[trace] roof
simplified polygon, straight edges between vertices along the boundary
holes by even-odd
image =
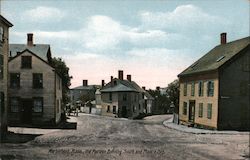
[[[50,45],[48,44],[34,44],[33,46],[29,46],[25,44],[9,44],[9,48],[11,55],[9,56],[13,57],[15,56],[20,52],[25,51],[23,50],[27,49],[34,53],[38,56],[44,60],[48,62],[49,61],[48,59],[48,55],[49,57],[48,53],[50,50]]]
[[[111,83],[112,82],[110,82],[101,89],[100,92],[146,92],[133,81],[129,82],[131,81],[125,80],[121,80],[116,78],[112,81],[116,81],[117,85],[113,85],[112,87]]]
[[[244,38],[237,40],[224,44],[219,45],[214,48],[194,63],[181,73],[177,76],[183,76],[198,73],[209,71],[217,70],[217,69],[228,61],[233,57],[238,54],[241,50],[245,49],[250,43],[250,37],[245,37],[247,38]]]
[[[145,95],[147,99],[149,99],[153,100],[154,98],[150,95],[152,94],[149,94],[146,90],[144,94]]]
[[[28,49],[26,49],[24,50],[15,56],[10,59],[9,58],[9,62],[10,62],[17,57],[21,55],[25,52],[27,51],[28,52],[42,61],[51,67],[54,68],[54,67],[49,64],[49,63],[38,56],[34,53]]]
[[[95,90],[95,85],[90,85],[86,86],[80,86],[72,88],[71,90]]]
[[[9,26],[7,27],[12,27],[14,25],[11,23],[1,15],[0,16],[0,20],[1,20],[7,25]]]

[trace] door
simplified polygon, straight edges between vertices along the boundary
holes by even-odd
[[[127,107],[126,106],[122,106],[122,116],[123,118],[127,118]]]
[[[195,101],[189,101],[189,122],[194,122],[195,116]]]
[[[21,118],[21,122],[27,124],[31,124],[32,120],[32,107],[33,105],[32,101],[33,103],[32,99],[23,99],[22,102],[22,110],[21,108],[22,113],[20,114],[22,114]]]

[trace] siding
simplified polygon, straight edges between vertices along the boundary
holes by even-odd
[[[180,92],[179,113],[179,118],[181,122],[188,122],[189,110],[189,101],[195,100],[195,118],[194,123],[206,126],[213,128],[217,128],[218,108],[218,96],[219,82],[217,77],[213,74],[212,73],[210,77],[209,75],[199,76],[197,78],[193,77],[189,77],[188,80],[190,81],[184,81],[188,79],[182,79],[180,85]],[[208,97],[207,94],[207,82],[211,80],[215,81],[214,82],[214,93],[213,97]],[[199,81],[203,81],[204,83],[203,96],[199,98],[198,91],[198,83]],[[207,118],[207,106],[208,102],[212,104],[212,118],[210,119]],[[199,117],[199,103],[203,103],[203,118]],[[191,83],[195,81],[195,95],[191,97]],[[187,115],[183,115],[183,103],[186,102],[187,104]],[[184,84],[187,83],[187,96],[184,96]]]
[[[250,89],[250,74],[249,70],[243,70],[244,65],[249,64],[250,54],[250,50],[248,46],[248,50],[244,52],[229,65],[225,66],[220,72],[220,98],[219,105],[220,103],[219,126],[220,129],[239,129],[243,130],[248,129],[249,131],[250,125],[249,119],[250,109],[249,99],[250,93],[249,95]]]

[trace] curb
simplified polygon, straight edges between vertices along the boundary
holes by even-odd
[[[172,119],[170,119],[165,121],[164,120],[163,124],[165,127],[176,130],[181,132],[195,134],[215,134],[232,135],[250,135],[250,132],[246,132],[232,131],[220,131],[214,130],[216,131],[210,130],[201,129],[189,127],[183,125],[179,125],[172,122]]]

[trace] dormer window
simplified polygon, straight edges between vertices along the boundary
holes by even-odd
[[[223,56],[220,57],[215,61],[218,62],[225,58],[224,54]]]

